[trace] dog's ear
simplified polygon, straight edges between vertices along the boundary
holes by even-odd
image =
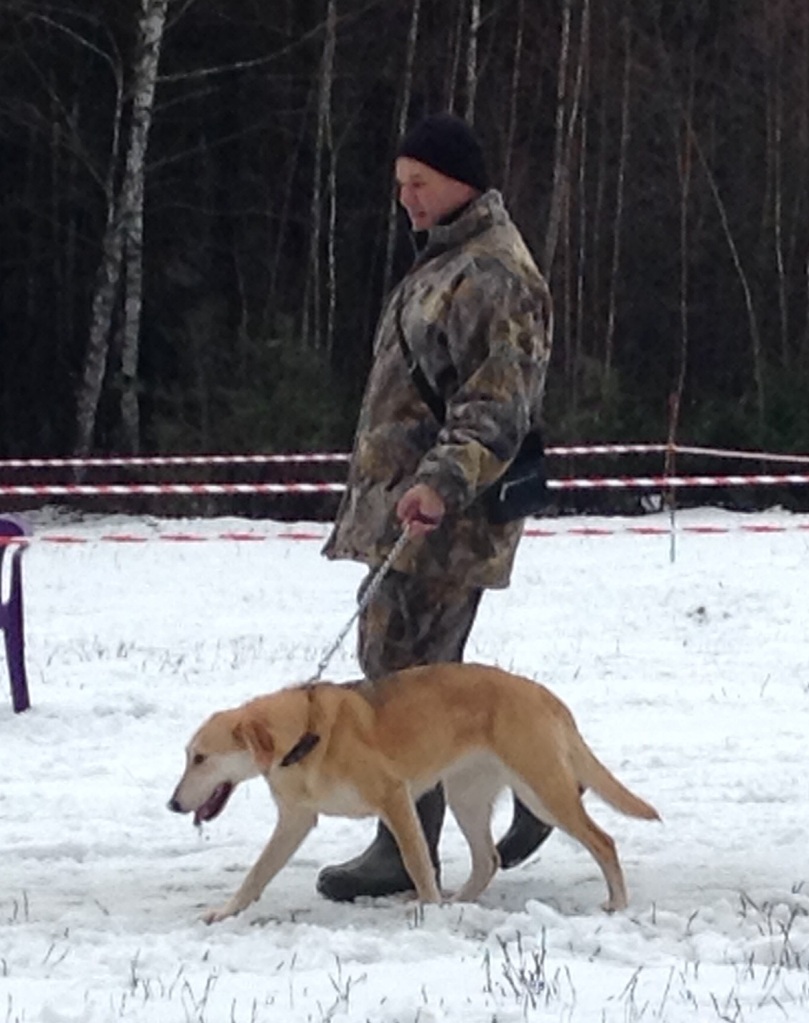
[[[267,768],[271,765],[275,749],[275,745],[270,731],[266,723],[258,717],[244,717],[235,727],[233,733],[236,744],[248,750],[258,766],[262,768]]]

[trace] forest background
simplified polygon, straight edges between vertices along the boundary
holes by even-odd
[[[369,362],[374,323],[386,291],[408,266],[413,250],[391,186],[394,148],[406,126],[426,112],[451,108],[472,122],[484,142],[491,173],[551,284],[556,304],[555,344],[546,405],[546,434],[554,442],[666,440],[797,452],[809,449],[809,6],[804,0],[186,0],[0,0],[0,458],[95,453],[340,450],[348,447]]]

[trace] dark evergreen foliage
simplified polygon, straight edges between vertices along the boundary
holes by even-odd
[[[573,0],[564,108],[565,139],[561,226],[549,274],[558,312],[547,408],[547,440],[663,440],[669,432],[669,400],[684,370],[678,440],[796,451],[809,449],[809,9],[804,0]],[[373,325],[383,298],[391,179],[412,0],[339,0],[329,136],[318,160],[319,75],[326,34],[326,0],[173,0],[163,43],[146,178],[145,291],[139,378],[143,451],[271,451],[346,448],[369,360]],[[77,387],[82,375],[106,215],[105,182],[121,179],[121,153],[112,153],[116,87],[120,84],[126,127],[139,4],[120,0],[3,0],[0,20],[0,457],[68,454],[75,442]],[[552,198],[564,0],[482,0],[474,117],[496,182],[503,182],[509,208],[539,257],[543,253]],[[422,0],[410,112],[465,107],[466,0]],[[120,451],[119,364],[113,340],[94,442],[99,453]],[[407,268],[411,246],[402,220],[394,252],[393,275]],[[321,167],[319,252],[312,254],[314,174]],[[329,268],[329,168],[336,185],[333,280]],[[621,164],[622,124],[629,134]]]

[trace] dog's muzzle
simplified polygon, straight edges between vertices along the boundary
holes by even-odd
[[[223,782],[216,786],[209,798],[194,811],[194,824],[198,825],[212,820],[221,813],[228,801],[235,787],[231,782]],[[191,811],[183,807],[179,800],[176,791],[168,802],[167,806],[170,811],[183,814]]]

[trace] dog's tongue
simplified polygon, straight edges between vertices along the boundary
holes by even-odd
[[[193,822],[195,826],[199,826],[203,823],[211,820],[218,816],[224,808],[233,790],[233,786],[228,782],[224,782],[217,787],[207,801],[198,808],[194,814]]]

